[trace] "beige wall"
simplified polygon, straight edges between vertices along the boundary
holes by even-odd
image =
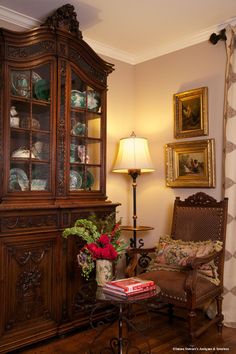
[[[151,155],[155,166],[155,172],[141,175],[138,179],[137,196],[137,211],[139,224],[153,226],[155,230],[142,235],[146,241],[145,245],[153,245],[161,234],[169,233],[173,201],[175,196],[186,197],[202,189],[178,188],[172,189],[165,186],[164,144],[181,140],[174,139],[173,94],[179,92],[204,86],[208,86],[209,110],[209,136],[193,138],[191,140],[210,138],[216,138],[216,188],[202,190],[208,193],[217,199],[221,198],[222,150],[223,107],[225,58],[225,49],[223,41],[214,46],[206,42],[133,66],[109,58],[105,59],[115,64],[115,72],[109,76],[108,111],[107,194],[111,200],[123,204],[118,209],[124,223],[132,223],[132,201],[131,178],[125,175],[115,174],[111,172],[116,154],[119,138],[129,136],[133,129],[137,136],[143,136],[148,138]],[[186,141],[191,139],[181,139]]]

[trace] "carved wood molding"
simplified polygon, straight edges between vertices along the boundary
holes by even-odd
[[[49,27],[54,30],[58,29],[62,29],[74,34],[79,38],[82,39],[82,34],[80,30],[79,29],[79,23],[77,20],[77,16],[75,11],[74,10],[74,6],[70,4],[66,4],[56,10],[53,15],[52,15],[48,17],[43,25],[45,25]]]
[[[31,44],[26,46],[18,47],[20,46],[8,45],[7,48],[7,57],[10,59],[19,60],[23,60],[29,58],[36,57],[41,54],[48,53],[52,54],[56,54],[57,49],[55,41],[48,40],[44,40],[34,44]]]
[[[217,202],[216,199],[215,199],[212,197],[203,192],[200,192],[193,195],[192,195],[185,199],[185,201],[181,201],[186,205],[187,202],[190,206],[194,206],[198,205],[201,206],[205,206],[218,203]],[[179,200],[177,201],[181,203],[182,202]]]
[[[15,216],[3,217],[2,220],[2,232],[15,229],[29,228],[48,227],[52,226],[55,227],[59,226],[58,225],[58,220],[57,215],[52,215],[48,214],[50,215],[42,215],[20,216]]]

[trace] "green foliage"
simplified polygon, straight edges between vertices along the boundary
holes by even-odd
[[[104,219],[99,219],[93,214],[87,219],[77,219],[73,227],[67,228],[62,232],[62,237],[66,239],[70,236],[78,236],[85,241],[86,245],[82,248],[77,256],[78,262],[80,266],[82,271],[82,275],[88,280],[91,273],[95,267],[95,260],[96,258],[89,247],[92,245],[100,248],[106,247],[106,245],[101,243],[101,237],[108,237],[110,241],[109,242],[117,253],[117,259],[114,260],[115,264],[122,253],[126,248],[127,246],[122,239],[120,242],[119,239],[121,232],[120,226],[121,220],[117,222],[115,220],[116,213],[115,212],[108,215]]]
[[[116,213],[114,212],[108,215],[103,219],[98,219],[96,215],[92,214],[88,219],[77,219],[73,227],[65,229],[62,234],[63,237],[66,238],[71,235],[79,236],[88,243],[94,242],[99,238],[100,234],[108,233],[107,234],[111,233],[114,227],[115,221],[115,217]],[[119,238],[120,234],[120,229],[117,233],[114,238],[115,242]],[[116,224],[120,225],[122,220],[119,220]]]
[[[85,241],[88,243],[91,243],[95,241],[99,238],[100,234],[97,229],[97,226],[91,221],[87,219],[78,219],[73,227],[65,229],[62,234],[63,237],[66,238],[71,235],[79,236],[80,237]]]

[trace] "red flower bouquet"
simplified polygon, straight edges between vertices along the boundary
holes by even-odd
[[[87,279],[89,278],[90,274],[95,267],[95,261],[98,259],[104,259],[114,261],[116,262],[121,254],[127,246],[123,240],[119,240],[120,235],[121,231],[120,226],[120,221],[116,223],[114,221],[115,217],[114,212],[107,217],[103,220],[96,220],[96,218],[86,219],[80,219],[76,221],[74,227],[65,229],[62,236],[66,238],[70,235],[76,235],[81,237],[86,243],[77,256],[78,262],[82,269],[82,275]]]

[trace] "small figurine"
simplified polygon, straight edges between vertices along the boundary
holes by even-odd
[[[15,106],[11,106],[10,111],[10,126],[13,127],[19,127],[20,120],[19,118],[17,110],[16,112],[16,108]]]
[[[89,157],[86,153],[86,150],[85,145],[78,145],[78,155],[80,162],[85,163],[89,163]]]

